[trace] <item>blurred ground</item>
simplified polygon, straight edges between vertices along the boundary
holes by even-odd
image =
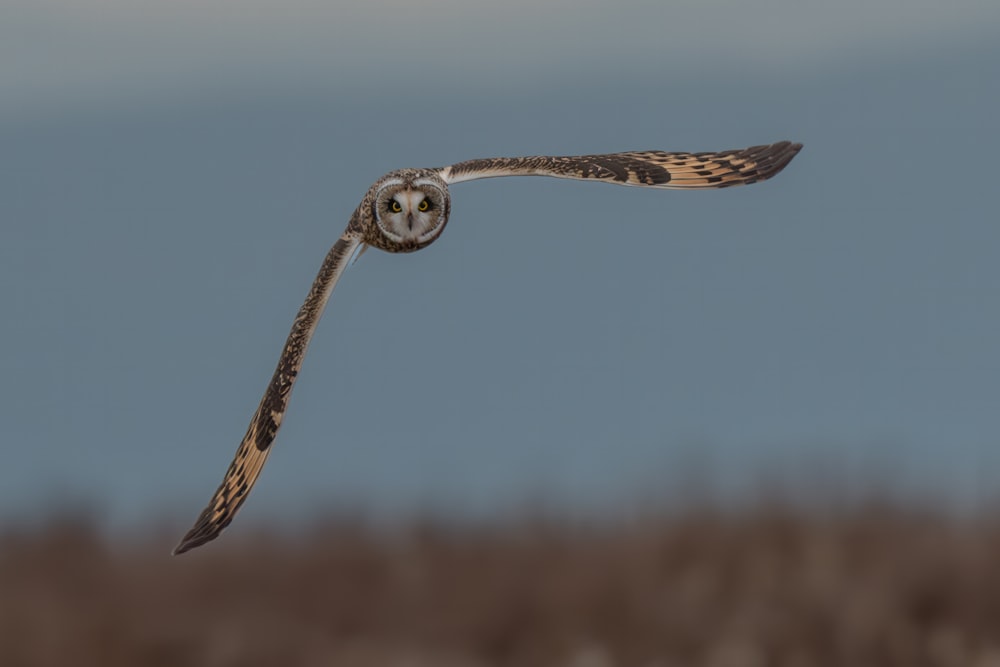
[[[549,665],[575,667],[775,666],[1000,666],[1000,521],[995,517],[957,519],[877,507],[838,512],[799,512],[772,506],[735,514],[693,510],[671,517],[598,526],[529,519],[470,530],[424,523],[397,530],[374,529],[350,520],[319,522],[304,536],[257,533],[235,527],[222,540],[180,557],[167,555],[180,533],[151,534],[128,542],[107,539],[86,520],[54,520],[41,527],[7,527],[0,538],[0,666],[293,665],[412,666]]]

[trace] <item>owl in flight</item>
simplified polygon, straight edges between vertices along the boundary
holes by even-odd
[[[644,187],[684,189],[713,189],[764,181],[781,171],[803,147],[800,143],[782,142],[729,151],[700,153],[645,151],[583,156],[546,156],[476,159],[441,168],[405,169],[389,172],[371,186],[350,219],[346,229],[328,253],[301,308],[295,318],[276,369],[219,488],[173,553],[177,555],[214,539],[229,525],[259,476],[281,424],[308,345],[333,288],[350,261],[369,246],[393,253],[417,251],[438,239],[447,224],[451,205],[448,185],[476,179],[507,176],[544,176],[585,180]]]

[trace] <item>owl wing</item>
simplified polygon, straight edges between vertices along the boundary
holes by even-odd
[[[192,527],[173,551],[175,556],[214,539],[227,527],[245,500],[261,471],[283,419],[295,381],[311,338],[334,286],[356,252],[363,246],[360,233],[349,227],[329,251],[303,304],[297,314],[272,378],[229,467],[222,482]]]
[[[780,172],[802,148],[802,144],[782,141],[777,143],[727,151],[694,153],[680,152],[644,151],[582,156],[537,156],[510,158],[486,158],[461,162],[441,169],[439,174],[449,184],[491,177],[535,175],[584,180],[592,179],[626,185],[681,189],[712,189],[752,183],[765,180]]]

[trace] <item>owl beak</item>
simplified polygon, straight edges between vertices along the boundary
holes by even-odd
[[[412,232],[413,226],[413,214],[411,209],[407,214],[407,221],[408,227]]]

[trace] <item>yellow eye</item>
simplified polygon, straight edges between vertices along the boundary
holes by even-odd
[[[400,203],[396,200],[392,199],[389,204],[389,210],[394,213],[398,213],[402,211],[402,207]]]
[[[428,211],[431,207],[429,200],[425,198],[418,205],[418,211],[423,212]]]

